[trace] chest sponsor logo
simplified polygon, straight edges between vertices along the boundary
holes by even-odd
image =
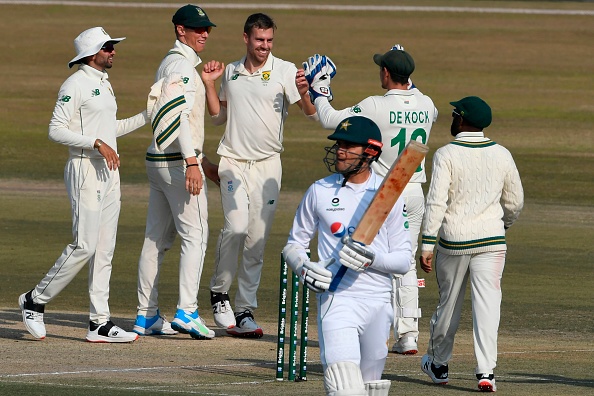
[[[326,208],[326,211],[343,211],[346,209],[344,208],[339,207],[340,205],[340,200],[338,197],[334,197],[331,201],[331,207]]]
[[[98,89],[93,89],[91,92],[91,97],[99,96],[100,94],[100,90]]]
[[[232,76],[231,79],[232,80],[237,80],[239,76],[239,74],[236,74]]]
[[[352,226],[347,227],[343,224],[339,222],[335,222],[331,224],[330,229],[331,233],[336,237],[340,239],[341,238],[346,234],[351,235],[354,231],[354,227]]]

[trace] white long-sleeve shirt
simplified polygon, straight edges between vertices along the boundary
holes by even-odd
[[[423,94],[416,88],[407,90],[391,89],[382,96],[369,96],[354,106],[340,110],[335,110],[324,96],[316,99],[315,104],[321,124],[325,129],[334,129],[345,118],[353,116],[364,116],[374,121],[381,131],[383,144],[382,153],[378,161],[372,164],[373,170],[383,178],[410,140],[415,140],[427,145],[433,123],[437,120],[438,112],[430,97]],[[424,183],[426,179],[425,166],[423,161],[411,179],[410,183]]]
[[[183,159],[201,154],[203,150],[204,136],[205,87],[195,67],[201,63],[201,59],[192,48],[176,40],[175,44],[162,61],[155,76],[155,82],[174,73],[181,75],[184,86],[184,95],[187,108],[180,114],[180,131],[178,137],[166,149],[162,150],[156,144],[151,144],[147,151],[146,162],[147,166],[160,167],[180,166],[184,164]]]
[[[320,260],[335,258],[335,263],[326,268],[335,275],[341,265],[339,261],[339,252],[342,246],[341,237],[352,234],[383,180],[373,172],[365,183],[355,184],[348,182],[342,188],[343,176],[336,174],[331,175],[312,184],[305,194],[297,210],[287,243],[296,245],[301,256],[307,260],[306,250],[317,233],[318,237],[318,256]],[[365,297],[389,301],[392,288],[391,273],[405,274],[410,268],[411,244],[403,198],[399,198],[370,246],[376,256],[372,266],[361,273],[348,269],[335,292],[358,297]]]
[[[483,132],[462,132],[457,134],[455,140],[437,150],[434,155],[431,181],[426,202],[426,209],[422,229],[422,251],[432,251],[439,235],[438,250],[451,255],[471,254],[481,252],[506,250],[505,229],[510,227],[517,219],[523,207],[524,199],[523,189],[517,168],[509,151],[484,136]]]
[[[117,105],[114,93],[106,72],[98,70],[85,64],[81,64],[76,72],[71,75],[62,85],[59,91],[57,100],[49,126],[49,139],[55,142],[69,146],[70,155],[92,158],[104,158],[94,147],[95,140],[100,139],[117,152],[117,145],[116,138],[124,135],[146,124],[148,118],[145,111],[132,117],[120,120],[116,120]]]

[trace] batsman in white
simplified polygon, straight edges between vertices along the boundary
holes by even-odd
[[[326,148],[325,164],[333,174],[314,183],[307,191],[298,208],[288,240],[283,252],[285,260],[306,286],[317,293],[318,331],[321,359],[324,370],[324,383],[327,395],[389,395],[390,381],[381,379],[388,351],[387,344],[393,319],[393,311],[391,303],[392,273],[405,274],[410,268],[411,245],[403,198],[399,198],[372,243],[366,246],[353,241],[350,237],[384,179],[372,170],[370,165],[379,158],[382,146],[380,129],[372,120],[357,115],[343,119],[328,139],[337,141],[334,145]],[[326,291],[341,264],[349,268],[335,292]],[[306,253],[317,232],[319,262],[311,262]]]
[[[116,120],[117,106],[115,96],[106,71],[112,67],[115,54],[114,45],[126,38],[111,38],[100,26],[83,31],[74,41],[76,56],[68,63],[69,68],[78,63],[78,69],[62,84],[49,126],[49,139],[69,147],[69,156],[64,171],[64,180],[71,205],[73,241],[64,250],[53,266],[33,290],[21,295],[18,299],[26,329],[37,339],[45,338],[46,330],[43,318],[45,305],[58,295],[88,262],[89,268],[90,321],[86,340],[92,342],[132,342],[138,338],[138,334],[124,331],[111,321],[108,303],[110,278],[121,202],[119,169],[120,165],[116,139],[146,124],[148,116],[144,112],[123,120]]]
[[[211,30],[215,25],[200,7],[189,4],[178,9],[172,17],[176,38],[174,46],[163,59],[157,71],[148,106],[151,114],[154,136],[146,155],[146,166],[150,189],[144,244],[139,261],[138,296],[139,303],[134,331],[142,335],[174,334],[178,331],[189,335],[195,339],[212,339],[216,333],[207,327],[198,312],[198,293],[208,238],[208,215],[205,176],[218,183],[217,166],[209,162],[203,152],[204,134],[205,88],[195,66],[202,62],[198,54],[204,49]],[[174,318],[170,324],[160,313],[158,303],[158,284],[160,268],[166,251],[170,249],[177,233],[181,238],[181,248],[179,270],[179,297]],[[159,125],[165,119],[171,120],[170,125]]]
[[[427,145],[433,123],[437,120],[438,112],[431,99],[422,93],[412,84],[410,77],[415,68],[414,59],[397,43],[392,49],[384,54],[375,54],[373,60],[379,67],[379,76],[382,88],[388,91],[382,96],[370,96],[352,107],[336,111],[328,102],[333,99],[329,81],[336,75],[336,65],[326,56],[315,55],[303,64],[304,68],[297,73],[296,82],[303,97],[309,94],[316,107],[321,124],[326,128],[333,129],[346,116],[361,115],[371,119],[380,127],[384,148],[379,160],[372,165],[374,171],[383,177],[409,142],[415,140]],[[419,294],[415,258],[424,210],[424,197],[422,185],[426,180],[424,160],[421,164],[402,193],[408,214],[412,244],[411,267],[410,271],[403,275],[396,274],[393,278],[394,336],[396,341],[392,348],[393,352],[404,354],[417,354],[418,320],[421,316],[418,299]]]
[[[263,266],[263,254],[278,202],[282,173],[281,158],[284,124],[290,104],[296,103],[306,115],[315,115],[315,107],[308,101],[302,101],[294,80],[297,69],[294,64],[276,57],[271,53],[276,25],[268,15],[257,13],[249,16],[244,25],[243,39],[246,46],[246,55],[240,60],[226,66],[214,60],[205,65],[202,75],[206,88],[208,110],[215,125],[221,125],[226,122],[226,127],[217,152],[220,156],[219,171],[221,196],[224,215],[224,226],[220,233],[216,249],[214,273],[210,283],[211,299],[215,323],[233,336],[261,337],[264,333],[254,319],[253,312],[257,307],[257,294]],[[228,292],[237,273],[237,292],[235,296],[235,314],[231,307]],[[215,88],[215,80],[223,76],[218,96]]]
[[[433,251],[437,243],[435,267],[439,290],[439,302],[430,322],[430,337],[427,352],[422,359],[421,368],[436,384],[446,384],[448,380],[448,363],[452,356],[454,338],[459,324],[467,283],[470,279],[475,357],[478,363],[475,372],[478,382],[478,390],[488,392],[497,391],[493,372],[497,359],[497,342],[502,294],[501,289],[501,280],[506,258],[506,231],[517,219],[523,206],[523,190],[519,174],[513,159],[508,150],[492,141],[484,135],[483,129],[489,126],[492,120],[491,108],[481,99],[474,95],[451,103],[454,108],[452,116],[451,133],[455,138],[451,143],[439,149],[434,153],[431,182],[427,196],[426,213],[422,227],[421,267],[426,273],[433,270]]]

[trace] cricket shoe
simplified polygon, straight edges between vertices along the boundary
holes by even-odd
[[[23,322],[27,330],[34,338],[42,340],[46,337],[46,330],[43,318],[45,305],[34,303],[31,296],[32,290],[28,292],[20,295],[18,301],[22,314]]]
[[[494,377],[494,374],[476,374],[476,376],[478,380],[478,390],[481,392],[496,392],[496,385]]]
[[[215,324],[220,328],[226,329],[235,326],[236,322],[234,313],[230,303],[229,297],[227,293],[216,293],[211,291],[211,302],[213,311],[214,319]]]
[[[89,322],[89,329],[86,338],[87,342],[102,343],[129,343],[138,339],[139,335],[133,332],[128,332],[117,326],[110,320],[101,324],[95,324],[93,321]]]
[[[227,328],[226,332],[233,336],[253,338],[261,338],[263,335],[263,331],[261,327],[257,325],[254,319],[253,315],[248,309],[240,313],[235,313],[235,322],[236,320],[235,327]]]
[[[179,333],[189,334],[192,338],[201,340],[206,339],[211,339],[215,337],[215,333],[206,326],[204,320],[199,315],[197,310],[192,313],[188,313],[182,309],[178,309],[171,324],[172,329],[181,332]]]
[[[137,315],[133,331],[138,334],[142,336],[147,335],[174,335],[179,333],[172,328],[170,323],[168,322],[164,316],[160,315],[158,309],[155,316],[149,317],[141,315]]]
[[[415,337],[409,336],[403,336],[394,344],[392,348],[392,352],[405,355],[414,355],[418,353],[418,346]]]
[[[425,354],[422,358],[421,365],[422,371],[426,373],[430,377],[434,383],[442,385],[446,385],[448,382],[448,365],[443,365],[436,367],[433,363],[433,359],[429,355]]]

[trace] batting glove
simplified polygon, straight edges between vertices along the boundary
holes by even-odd
[[[366,245],[360,243],[352,240],[349,236],[342,237],[343,246],[339,254],[341,264],[358,272],[362,272],[372,265],[375,258],[375,253],[369,249]]]
[[[326,267],[335,262],[334,258],[329,259],[318,262],[314,262],[308,261],[304,262],[301,272],[300,278],[301,282],[307,286],[311,290],[317,293],[325,292],[330,286],[332,279],[332,272],[326,269]]]
[[[330,86],[331,79],[336,75],[336,67],[330,58],[324,55],[315,54],[314,56],[309,57],[308,61],[303,63],[304,74],[310,86],[309,91],[311,103],[314,103],[315,99],[321,96],[326,97],[330,102],[333,98]]]
[[[404,51],[404,47],[403,46],[399,44],[395,44],[391,49],[392,50],[397,50]]]

